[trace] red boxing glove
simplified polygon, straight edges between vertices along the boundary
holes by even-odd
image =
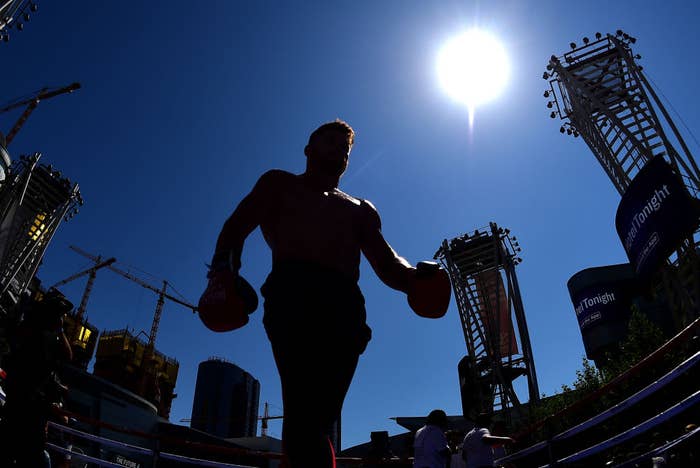
[[[451,285],[448,273],[439,264],[432,262],[419,262],[416,269],[416,273],[408,293],[408,302],[410,307],[417,315],[427,318],[440,318],[445,315],[449,306],[451,295]]]
[[[249,320],[248,315],[256,310],[258,303],[258,297],[251,285],[243,277],[226,270],[214,271],[209,273],[209,284],[199,300],[198,309],[200,319],[207,328],[216,332],[223,332],[235,330],[247,324]]]

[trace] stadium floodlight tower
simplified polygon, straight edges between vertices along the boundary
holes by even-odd
[[[30,21],[31,15],[38,10],[37,2],[33,0],[3,0],[0,6],[0,42],[8,42],[10,38],[9,29],[14,27],[19,31],[23,31],[25,23]]]
[[[633,54],[631,47],[637,40],[619,29],[615,35],[596,33],[594,41],[584,36],[582,46],[572,42],[569,51],[558,57],[552,54],[543,76],[550,86],[544,93],[552,120],[558,117],[564,121],[559,132],[583,138],[625,202],[644,191],[629,188],[640,172],[652,172],[652,167],[667,168],[671,177],[678,180],[678,188],[689,195],[686,207],[695,207],[700,187],[700,170],[676,126],[635,60],[642,57]],[[683,235],[667,242],[665,249],[658,249],[661,261],[657,262],[653,273],[661,273],[667,294],[675,298],[671,301],[697,314],[700,293],[697,223],[697,214],[692,214],[687,222]],[[655,241],[654,232],[637,247],[632,245],[638,230],[652,230],[640,222],[650,214],[643,212],[643,216],[633,220],[636,225],[626,240],[622,236],[620,220],[616,218],[616,224],[628,254],[639,273],[645,266],[640,264],[645,260]],[[637,178],[650,180],[654,177],[646,174]],[[663,244],[663,226],[658,229]],[[666,220],[676,224],[670,215]],[[680,146],[680,153],[674,145]]]
[[[40,152],[29,156],[23,156],[9,168],[6,178],[0,182],[0,317],[6,316],[19,301],[22,294],[28,287],[56,230],[63,219],[70,219],[78,212],[78,208],[83,202],[78,186],[63,176],[51,166],[39,164]],[[0,150],[5,151],[4,147],[0,146]]]
[[[472,419],[480,412],[500,412],[507,421],[519,413],[521,403],[512,383],[519,377],[526,376],[530,402],[540,398],[527,325],[515,270],[515,266],[522,261],[518,255],[521,250],[516,238],[510,235],[510,231],[490,222],[489,226],[444,242],[433,258],[440,261],[449,273],[459,312],[467,348],[467,354],[459,363],[460,386],[464,416]],[[513,316],[517,327],[517,334],[513,326]]]

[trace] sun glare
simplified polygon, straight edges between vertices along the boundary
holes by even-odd
[[[470,110],[470,114],[478,106],[493,99],[499,95],[508,80],[509,70],[508,59],[500,42],[491,35],[481,29],[471,29],[448,41],[439,52],[437,62],[437,71],[440,84],[450,97],[459,102],[465,104]]]

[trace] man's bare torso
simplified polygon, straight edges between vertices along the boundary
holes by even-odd
[[[309,262],[338,271],[355,280],[359,278],[359,268],[362,239],[362,233],[368,223],[367,208],[361,201],[337,189],[326,191],[315,189],[300,175],[296,175],[280,170],[266,172],[261,179],[261,195],[265,208],[260,224],[263,235],[271,249],[274,262],[287,260]]]

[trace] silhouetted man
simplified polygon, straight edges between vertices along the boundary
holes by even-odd
[[[298,175],[280,170],[272,170],[262,175],[252,190],[240,203],[221,230],[212,262],[210,277],[221,271],[238,273],[244,240],[258,225],[272,252],[272,270],[261,289],[264,300],[264,325],[271,344],[281,381],[284,407],[283,444],[290,466],[297,468],[332,467],[334,462],[333,450],[328,438],[332,424],[338,418],[359,358],[371,337],[371,329],[367,326],[363,295],[358,286],[361,251],[380,279],[391,288],[405,292],[411,288],[416,269],[396,253],[383,237],[379,214],[370,202],[349,195],[338,189],[339,180],[347,168],[349,155],[354,141],[354,131],[345,122],[337,120],[322,125],[312,133],[304,150],[307,160],[305,172]]]

